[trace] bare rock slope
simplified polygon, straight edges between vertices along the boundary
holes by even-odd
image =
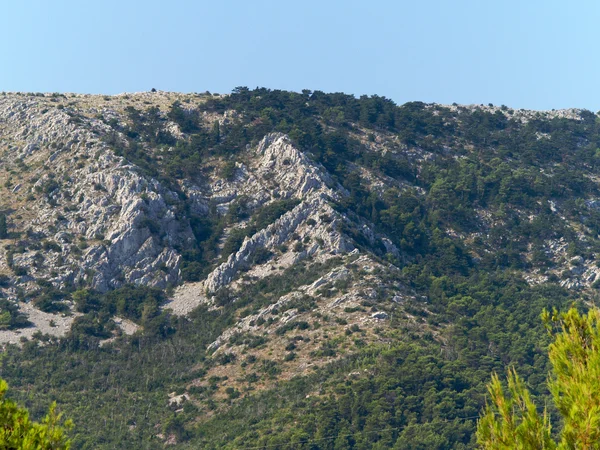
[[[214,305],[214,295],[224,289],[239,290],[257,280],[281,274],[302,261],[312,264],[321,264],[352,252],[356,247],[342,229],[349,219],[332,207],[332,202],[348,194],[323,168],[297,149],[285,135],[278,133],[269,134],[236,165],[233,177],[226,179],[214,173],[168,186],[117,153],[114,146],[127,141],[121,131],[115,131],[114,124],[127,122],[127,109],[152,100],[158,104],[159,114],[174,135],[183,136],[177,125],[168,121],[166,109],[179,98],[176,94],[159,93],[107,98],[97,96],[9,95],[0,96],[0,181],[3,186],[0,201],[0,212],[8,217],[9,235],[1,242],[3,250],[0,260],[1,295],[13,302],[26,301],[20,308],[29,317],[35,308],[32,302],[41,282],[60,290],[71,290],[82,287],[104,292],[129,284],[166,288],[182,284],[182,251],[193,245],[195,237],[186,210],[197,215],[207,215],[211,209],[222,217],[243,200],[251,212],[285,200],[294,201],[293,207],[274,221],[246,236],[240,247],[228,255],[220,255],[221,260],[202,281],[180,285],[165,307],[177,314],[187,314],[202,302]],[[367,239],[375,240],[375,233],[363,223],[361,231]],[[230,233],[247,225],[246,218],[224,230]],[[15,341],[20,332],[6,331],[4,341]],[[63,334],[69,328],[61,325]],[[226,115],[216,119],[227,121]]]

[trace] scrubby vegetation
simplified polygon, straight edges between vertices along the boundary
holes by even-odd
[[[445,342],[423,341],[420,335],[399,327],[391,334],[393,345],[371,346],[309,376],[288,382],[255,398],[251,397],[197,427],[189,424],[199,415],[207,414],[214,403],[210,390],[192,391],[204,406],[191,405],[178,415],[179,431],[192,448],[244,448],[259,445],[283,445],[289,442],[342,436],[349,448],[368,448],[378,442],[385,447],[398,445],[402,448],[460,448],[473,446],[476,418],[484,403],[485,386],[492,371],[502,372],[507,364],[515,364],[536,393],[545,394],[545,374],[548,368],[545,350],[548,337],[538,317],[543,307],[565,307],[570,300],[566,292],[555,286],[532,289],[523,281],[475,275],[451,284],[443,291],[444,280],[435,280],[438,296],[434,304],[451,312],[429,317],[433,320],[447,320],[449,324],[443,338]],[[130,446],[161,446],[160,441],[147,441],[156,423],[166,424],[173,413],[168,409],[166,393],[181,389],[213,364],[228,364],[226,359],[213,360],[204,350],[231,321],[235,309],[243,306],[229,303],[220,311],[197,310],[189,320],[180,319],[169,322],[175,333],[166,335],[149,331],[106,347],[99,347],[95,332],[76,325],[68,338],[41,348],[35,342],[27,343],[23,349],[9,348],[3,361],[2,373],[14,386],[16,397],[38,415],[42,404],[52,398],[78,417],[73,444],[109,447],[126,443]],[[256,373],[257,381],[277,373],[278,362],[270,362]],[[291,335],[302,333],[303,323],[294,322],[281,332]],[[240,337],[255,345],[262,343],[255,336]],[[99,428],[96,418],[104,417],[107,423]],[[36,396],[26,395],[25,386],[36,391]],[[248,292],[250,302],[254,293]]]

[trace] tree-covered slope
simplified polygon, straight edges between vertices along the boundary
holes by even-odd
[[[474,448],[475,421],[483,405],[489,373],[515,365],[536,396],[546,397],[547,336],[538,318],[543,308],[565,308],[575,301],[582,309],[595,302],[599,274],[600,128],[596,114],[581,110],[537,112],[491,106],[446,106],[414,102],[399,106],[382,97],[236,88],[231,95],[150,93],[112,96],[6,94],[0,97],[0,219],[0,242],[5,249],[0,264],[0,338],[6,345],[0,375],[10,383],[14,396],[36,415],[52,399],[75,420],[73,443],[76,448],[158,448],[171,443],[186,448],[297,448],[301,449]]]

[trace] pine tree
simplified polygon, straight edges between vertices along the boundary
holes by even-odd
[[[551,314],[544,310],[542,317],[550,332],[558,330],[554,343],[549,347],[549,358],[553,368],[548,383],[555,405],[563,419],[558,443],[552,439],[552,429],[546,410],[540,415],[524,384],[512,368],[508,373],[508,396],[504,391],[498,376],[494,374],[488,389],[491,401],[478,423],[477,438],[481,448],[492,450],[517,449],[527,450],[532,449],[600,449],[600,311],[595,309],[583,315],[573,308],[560,315],[556,310]]]
[[[0,214],[0,239],[6,239],[8,236],[8,230],[7,226],[6,215],[4,214]]]
[[[56,414],[56,403],[52,404],[47,415],[39,422],[30,421],[28,410],[19,407],[15,402],[4,398],[8,387],[5,381],[0,379],[0,449],[15,449],[66,450],[70,448],[70,442],[66,437],[65,431],[72,427],[72,423],[69,419],[63,423],[61,414]]]
[[[211,131],[211,137],[214,144],[218,144],[219,143],[221,139],[220,126],[219,121],[214,121]]]

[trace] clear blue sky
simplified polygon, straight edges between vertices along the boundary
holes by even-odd
[[[118,0],[17,0],[1,2],[0,11],[0,91],[115,93],[156,89],[187,92],[230,92],[235,86],[265,87],[295,90],[305,89],[383,95],[399,103],[414,100],[445,103],[490,103],[535,109],[578,107],[600,110],[599,71],[600,1],[528,0],[388,0],[306,0],[298,1],[236,0]]]

